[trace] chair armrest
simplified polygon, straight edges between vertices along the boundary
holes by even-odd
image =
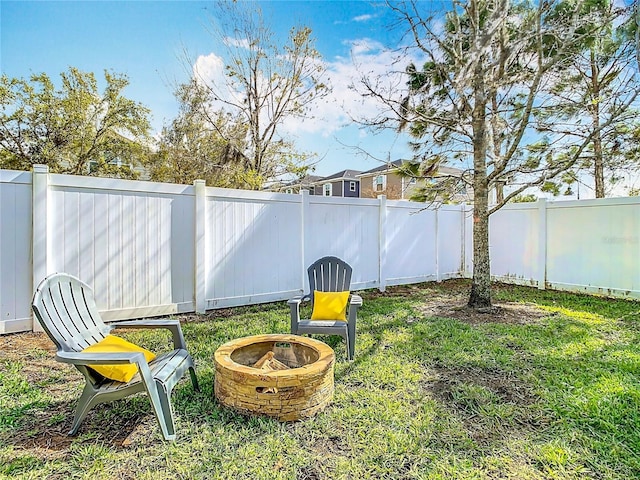
[[[293,334],[297,334],[298,328],[298,324],[300,320],[300,304],[304,301],[308,301],[311,299],[309,295],[295,297],[289,300],[288,304],[290,307],[291,324],[290,331]]]
[[[352,294],[350,298],[350,305],[351,305],[358,306],[356,307],[362,306],[363,302],[362,298],[358,295]]]
[[[362,299],[359,295],[351,294],[350,301],[348,311],[348,319],[349,329],[353,331],[353,334],[355,334],[355,326],[357,318],[357,311],[362,304]]]
[[[150,368],[142,352],[115,353],[71,352],[57,352],[56,359],[62,362],[77,365],[82,365],[86,366],[104,364],[136,364],[142,382],[148,394],[155,398],[157,405],[159,402],[157,390],[153,386],[153,379]]]
[[[82,352],[57,352],[55,358],[59,361],[66,363],[77,365],[104,364],[121,364],[142,363],[146,365],[147,363],[143,353],[139,352],[108,353]]]
[[[301,302],[306,301],[310,301],[311,299],[310,295],[303,295],[305,296],[301,296],[295,297],[287,301],[289,302],[286,302],[290,305],[297,304],[298,306]]]
[[[172,334],[174,347],[176,349],[186,349],[186,345],[179,320],[170,319],[156,319],[150,320],[146,319],[144,320],[137,320],[117,322],[110,325],[113,329],[121,328],[144,329],[161,329],[161,328],[170,330]]]

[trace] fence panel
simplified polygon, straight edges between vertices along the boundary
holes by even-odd
[[[76,276],[93,287],[100,310],[106,310],[105,319],[118,319],[139,316],[175,313],[181,303],[182,310],[191,308],[193,301],[193,257],[192,253],[193,209],[192,187],[176,186],[161,189],[159,184],[153,185],[153,191],[145,191],[146,182],[96,179],[51,175],[50,192],[49,222],[52,226],[49,240],[55,253],[50,260],[51,271],[63,271]]]
[[[539,208],[537,203],[523,203],[505,206],[490,217],[490,237],[491,273],[494,278],[498,280],[511,283],[536,285],[541,274],[538,260],[540,247],[539,238],[540,225],[539,220]]]
[[[607,199],[595,201],[567,202],[551,203],[547,209],[547,283],[551,288],[578,290],[607,294],[640,297],[640,200],[633,198],[624,199]]]
[[[305,217],[305,265],[308,266],[317,259],[327,255],[335,255],[345,260],[353,267],[352,286],[353,290],[379,286],[379,250],[380,246],[379,233],[380,213],[379,200],[310,196],[308,213]]]
[[[424,205],[399,201],[389,201],[387,206],[386,229],[386,244],[383,270],[385,274],[387,285],[396,285],[431,280],[435,280],[437,276],[437,247],[435,231],[437,227],[435,210],[423,210]]]
[[[463,223],[465,218],[464,205],[442,205],[438,211],[438,233],[437,237],[438,245],[438,280],[453,278],[459,278],[464,270],[464,257],[465,253],[463,240],[465,231]]]
[[[301,196],[293,195],[235,191],[207,188],[206,255],[207,272],[206,289],[207,308],[240,305],[286,299],[299,294],[301,290],[299,265],[302,250],[301,241]]]
[[[30,330],[32,325],[30,305],[32,296],[31,249],[32,225],[32,174],[28,172],[19,172],[0,170],[0,334]]]

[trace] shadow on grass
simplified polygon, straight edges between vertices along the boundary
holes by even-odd
[[[86,443],[107,445],[119,448],[126,447],[132,435],[144,435],[162,441],[161,433],[147,395],[142,392],[123,399],[99,404],[91,409],[81,424],[77,435],[69,436],[78,399],[65,401],[35,402],[16,407],[16,411],[6,410],[2,413],[5,418],[13,416],[17,419],[14,424],[6,427],[0,433],[0,442],[12,446],[26,449],[39,448],[50,451],[68,451],[71,446]],[[173,390],[172,401],[174,416],[187,418],[190,403],[200,404],[204,393],[193,392],[190,381],[186,378]]]

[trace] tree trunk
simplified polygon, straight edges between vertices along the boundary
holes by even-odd
[[[468,306],[475,309],[491,308],[490,260],[489,249],[488,183],[486,159],[487,147],[486,130],[487,126],[486,109],[486,99],[483,79],[482,62],[479,61],[474,74],[474,105],[472,115],[473,141],[474,176],[473,246],[473,275],[472,286]]]
[[[490,268],[489,241],[488,191],[486,176],[486,172],[476,170],[474,181],[474,190],[473,231],[473,277],[471,291],[468,306],[476,309],[483,308],[490,308],[492,304],[491,299]]]
[[[595,132],[593,139],[594,170],[595,190],[595,198],[605,198],[604,173],[604,164],[602,148],[602,139],[600,131],[598,129],[600,126],[599,103],[600,99],[600,87],[599,68],[595,52],[591,48],[591,87],[592,105],[590,109],[592,116],[592,127]]]
[[[594,157],[594,167],[595,189],[595,198],[605,198],[604,166],[601,137],[600,132],[597,132],[594,137],[593,141]]]
[[[496,199],[496,203],[502,203],[504,200],[504,188],[505,182],[501,181],[496,181],[495,183]]]

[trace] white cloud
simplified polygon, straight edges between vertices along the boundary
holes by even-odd
[[[326,72],[328,82],[333,88],[330,96],[317,103],[311,113],[314,118],[303,121],[292,119],[288,120],[284,126],[286,131],[293,134],[306,133],[315,133],[327,137],[349,124],[353,124],[353,119],[370,118],[376,117],[380,112],[381,104],[374,99],[363,97],[357,87],[361,78],[366,77],[372,79],[386,77],[384,89],[394,85],[397,92],[404,84],[399,76],[392,73],[390,77],[385,76],[396,68],[397,54],[385,49],[381,43],[367,38],[351,41],[351,58],[337,57],[331,61],[325,62]]]
[[[199,55],[193,67],[193,75],[200,84],[212,87],[221,100],[226,102],[237,101],[242,96],[239,92],[233,89],[225,72],[225,64],[223,59],[214,53],[207,55]]]
[[[375,18],[375,16],[370,14],[365,14],[363,15],[357,16],[353,18],[353,21],[358,22],[365,22]]]
[[[199,55],[193,67],[194,78],[203,83],[215,82],[217,83],[224,79],[224,60],[213,52],[208,55]]]
[[[235,47],[247,49],[249,49],[250,45],[249,40],[245,38],[243,39],[238,39],[231,37],[226,36],[223,40],[225,45]]]
[[[353,119],[374,118],[379,115],[381,106],[376,100],[362,96],[357,87],[361,78],[386,78],[384,88],[391,88],[401,96],[400,89],[404,87],[404,80],[397,74],[387,77],[388,73],[394,70],[404,70],[405,61],[398,63],[397,53],[388,50],[379,42],[366,37],[348,42],[351,48],[351,57],[336,57],[322,63],[326,71],[325,81],[332,86],[332,91],[328,97],[318,100],[309,113],[311,118],[289,118],[282,124],[281,135],[299,139],[310,136],[319,136],[326,139],[338,134],[345,127],[354,125]],[[228,93],[228,99],[239,99],[239,93],[231,91],[225,73],[224,60],[215,53],[197,57],[193,68],[194,72],[201,81],[217,85],[219,91],[223,85]],[[365,137],[368,133],[362,130],[357,133],[359,137]]]

